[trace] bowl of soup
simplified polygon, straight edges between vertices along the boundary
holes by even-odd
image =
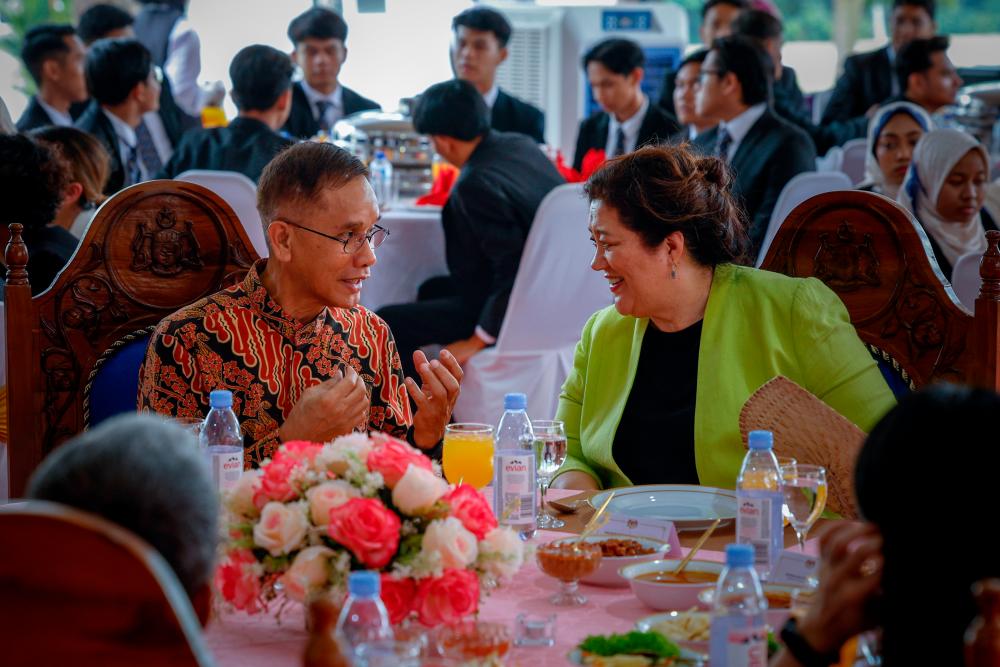
[[[674,571],[680,563],[680,559],[664,559],[630,565],[620,569],[619,574],[628,581],[633,593],[646,605],[656,610],[687,610],[693,607],[706,607],[699,599],[699,594],[706,589],[714,588],[724,567],[724,563],[695,560],[690,561],[681,575],[675,575]]]
[[[808,593],[804,593],[797,587],[791,585],[763,583],[762,590],[767,601],[768,609],[766,616],[769,625],[773,628],[781,628],[791,615],[792,600],[797,594],[800,600],[808,600]],[[701,606],[709,608],[713,606],[715,593],[715,589],[706,589],[699,594],[699,599]]]

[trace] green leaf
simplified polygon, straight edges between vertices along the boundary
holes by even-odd
[[[597,635],[587,636],[578,646],[581,651],[605,657],[623,654],[635,654],[655,656],[659,658],[669,658],[679,656],[680,650],[678,646],[659,633],[654,631],[642,632],[633,631],[625,634]]]

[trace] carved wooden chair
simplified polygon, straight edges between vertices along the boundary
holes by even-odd
[[[10,475],[11,497],[19,497],[31,472],[50,450],[102,418],[136,408],[138,371],[152,327],[170,313],[241,279],[257,257],[237,216],[220,197],[199,185],[173,181],[152,181],[127,188],[106,201],[95,216],[72,259],[47,290],[32,298],[26,266],[28,255],[20,224],[11,224],[5,259],[9,269],[5,290],[6,312]]]
[[[987,232],[988,248],[980,267],[984,284],[975,305],[975,316],[962,306],[938,267],[924,231],[908,211],[884,196],[861,191],[845,191],[814,196],[794,209],[779,230],[760,268],[799,277],[817,277],[834,290],[845,304],[860,337],[879,362],[892,387],[892,372],[911,390],[939,380],[1000,388],[997,363],[1000,335],[1000,232]]]
[[[152,666],[207,667],[214,663],[203,639],[201,627],[190,600],[170,566],[157,551],[134,534],[102,518],[55,503],[33,501],[0,507],[0,596],[0,626],[4,631],[3,664],[9,667],[35,665]],[[67,554],[72,554],[72,565],[67,565]]]

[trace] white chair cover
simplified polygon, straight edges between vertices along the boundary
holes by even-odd
[[[816,158],[816,171],[821,172],[835,171],[840,172],[842,167],[843,157],[843,150],[840,146],[836,146],[829,149],[824,156]]]
[[[847,175],[851,180],[852,185],[858,185],[863,181],[865,174],[865,156],[867,149],[867,139],[861,138],[850,140],[843,145],[843,156],[841,166],[841,171]]]
[[[781,225],[794,208],[811,197],[828,192],[853,189],[849,178],[844,173],[837,171],[799,173],[786,183],[772,212],[767,231],[756,261],[755,266],[760,267]]]
[[[461,394],[455,408],[455,421],[495,423],[502,411],[503,395],[509,392],[525,392],[528,396],[527,412],[532,418],[549,419],[554,416],[562,384],[572,366],[574,349],[584,324],[593,313],[611,304],[611,295],[602,276],[589,267],[594,253],[587,231],[588,203],[583,195],[582,184],[568,184],[554,188],[541,203],[526,242],[521,262],[496,345],[475,355],[466,365]]]
[[[174,179],[197,184],[212,190],[230,205],[241,221],[249,239],[260,258],[269,255],[260,217],[256,207],[257,193],[256,184],[242,173],[227,171],[203,170],[187,170]]]
[[[957,260],[953,268],[951,281],[953,290],[961,303],[973,313],[975,309],[975,301],[980,291],[982,284],[982,280],[979,272],[982,255],[977,253],[970,253],[962,256]]]

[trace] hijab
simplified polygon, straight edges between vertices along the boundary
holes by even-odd
[[[876,155],[878,139],[885,127],[892,118],[901,113],[907,114],[927,133],[934,127],[930,116],[924,109],[910,102],[900,101],[880,107],[869,121],[867,137],[867,150],[865,156],[865,181],[858,187],[869,187],[874,186],[874,190],[891,198],[897,198],[899,186],[890,185],[885,182],[885,177],[879,165]]]
[[[916,146],[909,168],[897,198],[898,202],[914,214],[926,231],[936,240],[948,262],[953,265],[964,254],[985,252],[987,248],[984,230],[979,212],[968,222],[947,221],[939,215],[936,207],[939,194],[944,183],[954,166],[971,150],[978,150],[984,159],[984,164],[989,165],[988,155],[984,147],[971,135],[955,129],[937,129],[925,134]]]

